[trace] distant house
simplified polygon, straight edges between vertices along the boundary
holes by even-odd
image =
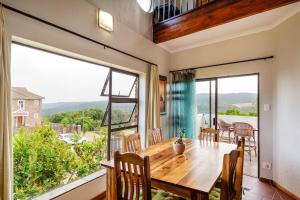
[[[13,123],[13,127],[16,128],[23,126],[30,128],[33,127],[38,124],[41,124],[42,120],[42,100],[45,98],[29,91],[26,88],[22,87],[13,87],[12,90],[12,107]]]

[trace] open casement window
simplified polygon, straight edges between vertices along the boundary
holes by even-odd
[[[115,150],[121,150],[121,146],[118,142],[121,136],[130,132],[138,132],[138,115],[139,111],[138,108],[139,96],[138,89],[139,75],[128,72],[114,69],[113,68],[108,75],[105,82],[101,92],[101,96],[109,96],[109,101],[101,125],[108,127],[108,154],[112,155]]]
[[[113,85],[112,90],[112,96],[115,97],[119,97],[136,98],[137,96],[137,86],[138,76],[127,72],[122,73],[122,72],[113,71],[112,74],[112,81]],[[101,93],[101,96],[109,96],[109,75],[108,75],[105,82],[104,86]]]

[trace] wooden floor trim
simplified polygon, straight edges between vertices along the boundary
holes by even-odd
[[[291,192],[287,189],[281,185],[276,182],[276,181],[261,177],[258,179],[262,182],[270,183],[276,188],[279,190],[280,190],[285,193],[292,198],[296,200],[300,200],[300,197],[299,197],[293,193]]]

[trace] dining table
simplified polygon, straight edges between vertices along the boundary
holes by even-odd
[[[138,153],[141,157],[145,156],[149,156],[150,162],[151,187],[175,194],[185,198],[201,200],[209,200],[209,194],[218,181],[222,171],[224,154],[227,154],[238,147],[234,144],[230,144],[221,142],[216,142],[200,140],[183,139],[186,147],[184,153],[180,155],[176,154],[173,149],[173,144],[178,138],[171,138],[171,139],[146,148]],[[101,161],[101,165],[107,169],[106,178],[107,184],[106,198],[110,200],[116,200],[116,188],[114,173],[114,159]]]

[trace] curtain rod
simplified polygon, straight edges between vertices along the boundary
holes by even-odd
[[[265,60],[274,58],[274,56],[266,56],[268,57],[263,57],[251,59],[243,60],[236,61],[223,63],[218,64],[208,65],[198,67],[183,69],[178,70],[174,70],[170,71],[170,73],[175,72],[189,70],[194,70],[203,68],[207,68],[219,66],[234,64],[242,63],[247,62],[249,62],[261,60]]]
[[[102,46],[103,46],[105,50],[107,48],[113,50],[117,52],[128,56],[135,59],[146,63],[152,65],[156,65],[157,67],[157,64],[151,62],[136,56],[126,52],[113,47],[103,43],[95,40],[83,35],[70,30],[55,24],[37,17],[22,11],[7,5],[0,2],[0,5],[4,5],[2,6],[7,9],[22,15],[40,22],[56,28],[58,29],[74,35],[76,36],[84,39]]]

